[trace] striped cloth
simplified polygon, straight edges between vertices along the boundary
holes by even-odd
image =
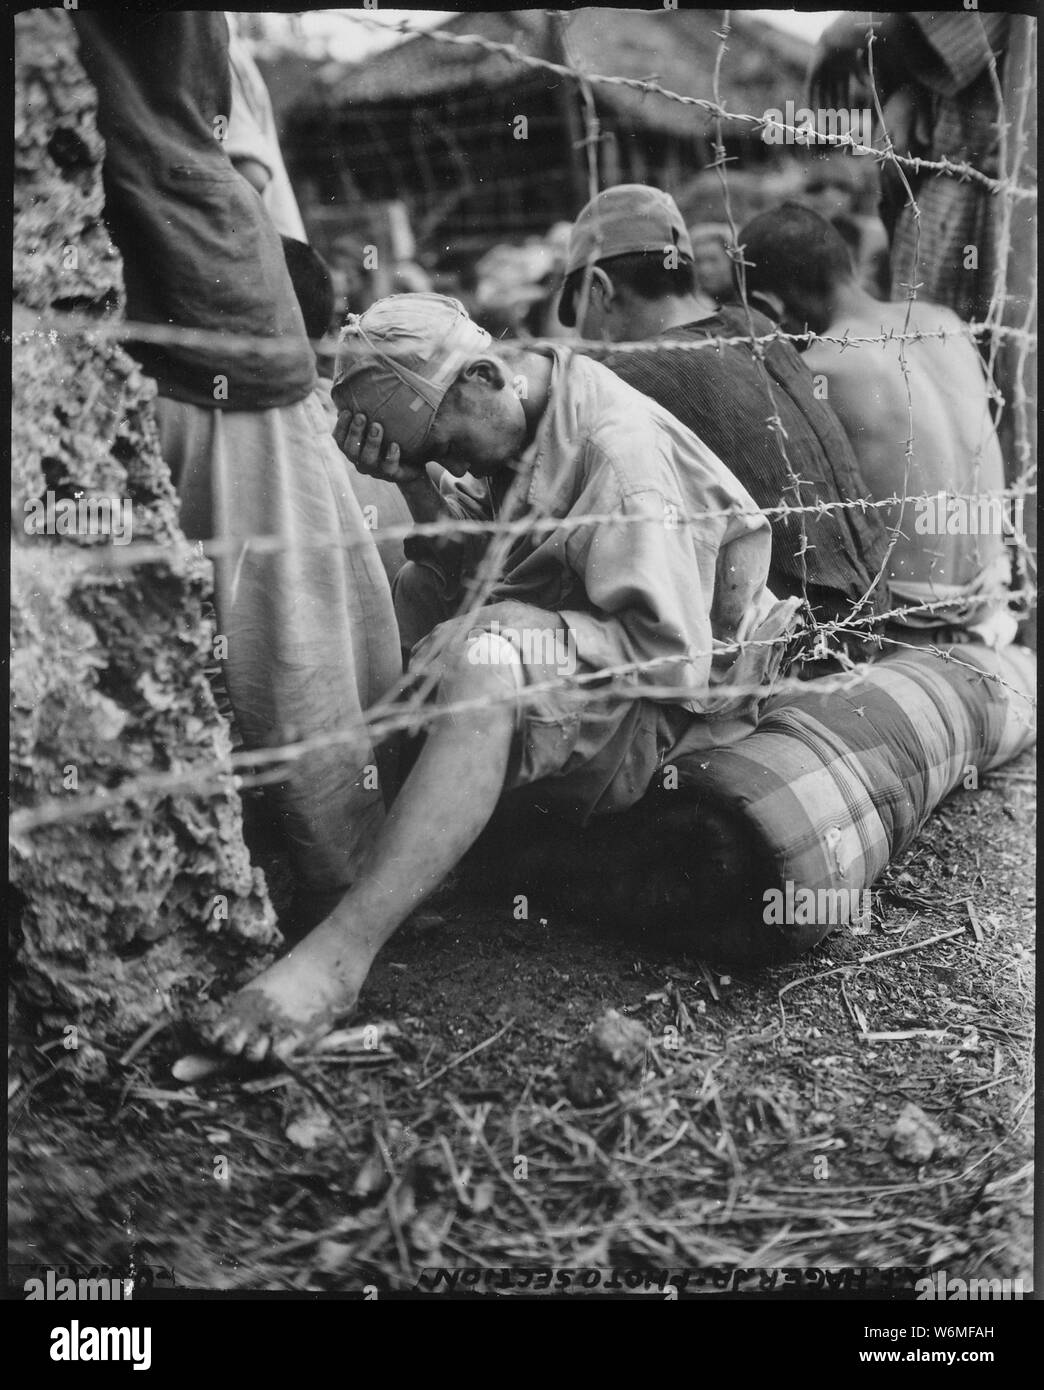
[[[1034,744],[1036,655],[1015,646],[998,653],[981,646],[966,646],[951,660],[920,652],[892,656],[864,668],[861,680],[847,692],[817,693],[815,681],[802,694],[773,697],[765,704],[757,732],[733,747],[678,760],[679,786],[691,788],[702,806],[736,816],[752,831],[758,846],[758,897],[762,888],[869,889],[893,859],[910,844],[934,808],[975,769],[978,778]],[[815,944],[829,929],[828,925],[764,926],[765,933],[782,933],[785,942],[774,939],[772,954],[794,954]]]
[[[930,102],[932,135],[927,157],[969,163],[992,178],[999,175],[998,103],[988,64],[995,57],[1003,86],[1006,107],[1015,98],[1005,77],[1005,56],[1012,16],[965,11],[953,13],[916,13],[905,16],[918,57],[914,76]],[[911,178],[920,215],[916,220],[912,208],[904,208],[897,219],[891,251],[892,299],[905,300],[912,284],[918,287],[918,299],[949,306],[965,320],[983,319],[988,309],[997,257],[997,225],[1000,203],[983,185],[944,174]],[[976,247],[977,263],[971,270],[966,263],[966,247]]]

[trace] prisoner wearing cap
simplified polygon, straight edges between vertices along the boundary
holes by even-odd
[[[444,398],[465,364],[490,347],[490,334],[473,322],[458,299],[424,291],[390,296],[377,301],[361,315],[350,315],[342,332],[332,395],[338,410],[363,414],[381,424],[387,441],[398,445],[404,457],[415,456],[421,450]]]
[[[558,311],[559,320],[567,327],[575,326],[575,294],[568,285],[569,277],[590,265],[628,254],[665,252],[673,248],[681,259],[693,260],[693,250],[685,222],[673,198],[662,190],[643,184],[624,184],[607,189],[591,199],[579,213],[571,232],[565,274],[567,286]]]

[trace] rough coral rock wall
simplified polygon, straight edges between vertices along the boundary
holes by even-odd
[[[109,320],[122,313],[122,266],[102,223],[101,142],[94,125],[95,95],[77,59],[73,28],[64,12],[36,10],[16,20],[15,185],[12,485],[12,814],[53,802],[75,814],[77,803],[146,775],[226,771],[216,791],[141,792],[98,815],[21,830],[12,835],[11,874],[16,903],[11,976],[20,1021],[72,1022],[102,1046],[137,1030],[216,973],[275,942],[275,924],[262,873],[252,865],[242,837],[241,807],[229,772],[230,740],[204,672],[213,639],[204,609],[211,569],[178,528],[176,497],[160,453],[150,403],[155,387],[122,348],[91,332],[53,333],[45,318],[56,309]],[[168,550],[159,562],[116,567],[92,562],[131,555],[113,534],[51,534],[32,502],[116,498],[131,503],[133,545],[161,542]],[[103,1052],[88,1046],[79,1058],[86,1071],[101,1063]]]

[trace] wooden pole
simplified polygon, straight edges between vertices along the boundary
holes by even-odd
[[[567,143],[567,159],[575,206],[573,210],[574,215],[588,200],[588,177],[583,145],[585,130],[580,114],[577,89],[568,81],[562,78],[554,88],[555,98],[561,112]],[[569,65],[564,38],[565,15],[557,10],[546,14],[548,56],[551,61],[563,65]]]

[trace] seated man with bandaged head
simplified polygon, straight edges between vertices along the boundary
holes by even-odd
[[[380,301],[346,328],[332,397],[340,413],[334,437],[356,467],[401,488],[416,522],[444,522],[443,532],[412,536],[394,592],[402,632],[412,651],[410,671],[424,743],[358,879],[332,914],[284,958],[235,998],[211,1036],[227,1051],[259,1059],[271,1048],[283,1056],[313,1038],[352,1008],[378,949],[467,852],[504,795],[539,786],[540,800],[579,821],[628,808],[642,797],[660,768],[684,752],[736,742],[748,734],[786,655],[798,601],[778,601],[766,587],[771,531],[750,496],[713,453],[669,413],[596,363],[566,348],[532,349],[493,344],[457,301],[433,294],[405,294]],[[462,483],[440,490],[426,472],[433,460]],[[497,523],[484,531],[461,521]]]

